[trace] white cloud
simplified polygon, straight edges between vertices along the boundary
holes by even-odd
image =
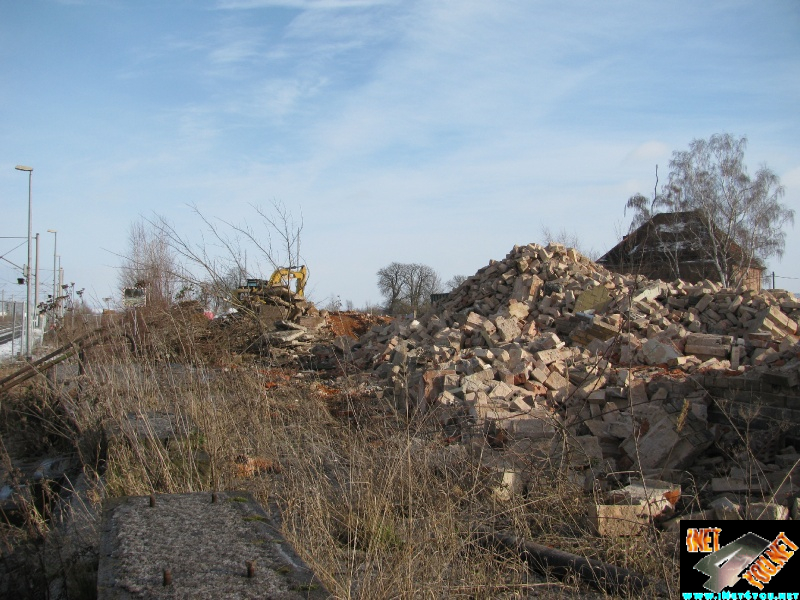
[[[670,156],[670,149],[665,143],[658,141],[648,141],[638,146],[629,154],[627,158],[637,161],[657,161]]]

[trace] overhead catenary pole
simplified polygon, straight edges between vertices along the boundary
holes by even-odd
[[[40,326],[39,317],[39,286],[40,281],[39,276],[39,242],[40,234],[36,232],[35,239],[35,275],[34,279],[35,283],[34,294],[34,306],[35,324],[38,328]]]
[[[26,358],[31,359],[31,346],[32,324],[31,318],[33,311],[31,305],[31,273],[32,251],[31,243],[32,233],[32,174],[33,168],[29,166],[17,165],[15,169],[21,171],[27,172],[29,176],[28,213],[27,255],[27,263],[25,271],[26,287],[25,331],[25,350]]]
[[[17,307],[16,305],[16,301],[13,301],[12,304],[13,308],[12,309],[12,345],[11,352],[12,358],[15,354],[15,349],[16,327],[16,311]]]
[[[57,267],[57,230],[52,229],[48,229],[47,231],[54,234],[53,271],[53,285],[52,308],[53,317],[55,318],[57,316],[56,311],[56,298],[58,297],[57,290],[57,278],[58,274]]]
[[[63,269],[61,266],[61,257],[59,254],[58,259],[59,282],[58,291],[59,289],[59,296],[63,290]],[[58,313],[61,317],[63,314],[63,306],[59,305]]]

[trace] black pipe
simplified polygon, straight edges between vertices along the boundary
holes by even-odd
[[[660,582],[655,584],[646,577],[638,573],[597,560],[583,557],[522,539],[511,535],[488,530],[482,530],[477,533],[477,538],[480,543],[517,554],[532,570],[545,575],[553,575],[562,579],[573,573],[583,581],[602,591],[612,594],[625,594],[638,593],[652,586],[659,595],[667,595],[666,587]]]

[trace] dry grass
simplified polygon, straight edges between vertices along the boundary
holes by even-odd
[[[46,446],[77,452],[86,473],[103,474],[106,495],[166,493],[248,488],[266,506],[280,506],[285,534],[336,598],[500,598],[584,596],[592,592],[573,581],[561,582],[531,574],[519,558],[489,551],[476,540],[475,532],[483,528],[503,529],[539,543],[607,561],[671,583],[676,591],[676,560],[655,529],[644,537],[612,540],[595,537],[588,528],[585,493],[556,470],[531,459],[525,467],[530,483],[525,493],[500,502],[491,491],[498,481],[490,465],[498,458],[492,450],[477,452],[461,444],[448,444],[438,426],[425,420],[404,418],[388,400],[372,397],[354,383],[332,391],[330,382],[296,378],[258,363],[231,362],[235,340],[218,339],[211,353],[206,331],[190,318],[161,315],[159,328],[149,325],[133,351],[127,338],[119,334],[88,354],[86,374],[79,378],[65,376],[54,387],[37,380],[25,393],[18,390],[4,406],[4,437],[13,436],[16,449],[27,443],[27,451],[45,450],[40,434],[47,438]],[[258,459],[264,467],[242,472],[242,457]],[[172,434],[166,435],[152,424],[167,414]],[[31,519],[28,530],[46,536],[49,525],[41,520],[35,529]],[[21,416],[28,418],[26,428],[10,435]],[[131,320],[110,325],[131,334]]]

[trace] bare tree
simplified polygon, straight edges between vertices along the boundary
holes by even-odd
[[[638,252],[634,252],[632,258],[632,266],[639,267],[646,260],[653,260],[652,256],[645,259],[650,240],[655,243],[659,262],[665,262],[670,273],[676,279],[680,279],[683,275],[681,267],[683,261],[686,257],[685,247],[688,238],[694,237],[687,228],[698,226],[690,219],[684,219],[677,215],[670,217],[664,214],[661,219],[664,223],[655,223],[654,219],[659,213],[657,208],[661,202],[658,190],[658,164],[655,168],[655,182],[652,195],[649,199],[643,195],[638,193],[631,197],[626,204],[626,211],[631,208],[634,212],[629,233],[641,227],[645,227],[644,243],[639,244]]]
[[[445,284],[446,288],[451,291],[459,287],[462,283],[468,279],[468,277],[464,275],[453,275]]]
[[[218,308],[228,306],[232,290],[243,284],[248,277],[267,278],[274,270],[300,265],[301,236],[303,225],[301,216],[298,221],[284,204],[274,201],[269,209],[258,206],[251,207],[259,217],[255,222],[242,224],[203,215],[196,207],[191,207],[207,228],[198,243],[192,242],[182,235],[165,218],[157,216],[149,222],[163,235],[171,249],[181,257],[194,274],[185,279],[202,290]]]
[[[639,193],[629,199],[627,206],[634,210],[634,225],[648,221],[657,211],[675,213],[692,213],[691,227],[687,227],[681,243],[701,253],[716,274],[719,281],[728,286],[739,286],[748,275],[751,267],[760,265],[773,256],[782,257],[785,246],[785,226],[794,223],[794,211],[779,202],[785,192],[777,175],[763,164],[751,178],[743,160],[747,141],[746,137],[737,138],[727,133],[712,135],[708,140],[694,139],[686,151],[675,151],[670,162],[670,172],[667,183],[651,202]]]
[[[131,224],[128,236],[128,247],[119,272],[119,283],[122,288],[141,287],[146,288],[147,303],[151,305],[164,306],[172,302],[180,286],[180,267],[177,256],[170,244],[168,239],[159,228],[144,218]]]
[[[439,275],[430,266],[414,263],[400,263],[394,262],[378,271],[378,287],[386,302],[386,310],[391,314],[398,314],[410,312],[415,313],[430,303],[430,295],[441,291],[442,285]]]
[[[401,303],[404,291],[404,273],[406,265],[397,262],[393,262],[389,265],[379,270],[377,274],[378,278],[378,287],[380,292],[384,297],[386,301],[386,310],[391,314],[397,314],[402,311]]]
[[[599,253],[592,248],[585,248],[575,232],[570,233],[563,227],[557,232],[552,231],[547,225],[541,225],[540,232],[544,243],[557,243],[563,245],[568,248],[573,248],[591,260],[595,260],[599,257]]]

